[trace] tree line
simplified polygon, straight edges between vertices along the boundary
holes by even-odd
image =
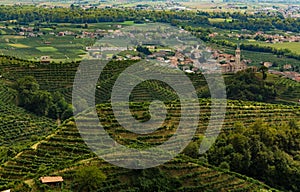
[[[31,6],[0,6],[0,17],[2,21],[15,20],[22,25],[31,22],[41,22],[64,23],[88,23],[111,22],[122,22],[127,20],[131,20],[137,22],[144,22],[146,18],[154,22],[162,22],[176,24],[183,21],[187,21],[194,26],[201,26],[205,25],[225,29],[233,29],[237,30],[246,29],[253,31],[262,30],[266,30],[268,31],[273,29],[298,32],[300,31],[300,19],[294,18],[283,18],[282,15],[278,14],[273,17],[268,16],[267,14],[261,13],[252,15],[238,12],[210,13],[205,12],[162,10],[158,10],[154,11],[150,10],[142,10],[106,8],[105,9],[93,7],[88,9],[83,9],[75,7],[67,8],[58,7],[52,8],[46,8]],[[218,23],[209,22],[208,18],[232,18],[232,21],[226,21]]]

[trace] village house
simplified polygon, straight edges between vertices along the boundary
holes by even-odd
[[[22,27],[21,26],[20,31],[25,32],[33,32],[33,28],[31,27]]]
[[[273,63],[269,62],[263,62],[263,66],[267,67],[268,68],[272,67],[273,65]]]
[[[282,67],[286,70],[292,69],[292,65],[288,64],[286,64]]]

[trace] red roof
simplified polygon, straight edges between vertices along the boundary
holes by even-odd
[[[40,180],[42,183],[52,183],[63,182],[63,178],[61,176],[49,177],[51,176],[47,177],[41,177]]]

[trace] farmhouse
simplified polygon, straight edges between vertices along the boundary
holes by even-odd
[[[49,56],[41,56],[40,61],[41,63],[45,63],[46,64],[47,63],[51,63],[51,57]]]
[[[62,183],[64,181],[62,177],[60,176],[49,176],[45,177],[40,177],[40,179],[38,179],[42,182],[41,183],[50,185],[55,186],[59,186],[61,182]]]

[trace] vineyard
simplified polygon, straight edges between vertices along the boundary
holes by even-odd
[[[54,130],[56,126],[53,120],[43,117],[39,117],[29,113],[21,108],[17,107],[13,104],[15,100],[15,93],[11,89],[4,85],[0,85],[0,112],[1,110],[0,116],[1,122],[0,120],[1,137],[0,141],[2,146],[10,146],[19,142],[20,141],[34,141],[41,136],[46,136]]]
[[[44,138],[55,130],[56,128],[54,121],[43,117],[38,117],[32,114],[30,114],[23,109],[16,107],[15,105],[0,101],[0,141],[1,145],[0,150],[1,155],[0,160],[1,164],[7,161],[28,148],[35,143]],[[3,186],[8,183],[12,181],[10,178],[5,179],[1,177],[0,186]],[[11,95],[3,94],[3,90],[1,88],[1,98],[7,98],[3,100],[9,101],[12,97]]]
[[[0,171],[1,179],[1,190],[11,186],[16,182],[21,181],[29,182],[34,180],[41,176],[61,174],[66,176],[67,182],[71,186],[72,180],[71,173],[78,166],[95,158],[95,156],[82,140],[73,120],[72,119],[65,122],[56,133],[50,135],[42,141],[37,143],[34,148],[28,148],[18,155],[2,164]],[[215,189],[217,191],[223,190],[242,191],[250,191],[268,187],[256,181],[237,174],[219,170],[205,164],[197,162],[193,163],[189,160],[185,160],[180,155],[176,159],[160,167],[160,169],[183,181],[184,185],[178,191],[189,191]],[[142,146],[146,147],[158,145],[172,137],[177,126],[179,107],[178,103],[168,103],[169,113],[164,125],[152,134],[144,135],[136,135],[123,129],[115,120],[110,106],[105,104],[98,105],[98,109],[100,120],[106,131],[120,143],[131,147],[138,146]],[[293,107],[282,105],[275,105],[251,102],[229,101],[223,130],[225,132],[233,129],[236,123],[241,122],[247,126],[259,119],[269,123],[280,124],[291,119],[299,119],[300,113],[299,107]],[[108,176],[105,186],[106,191],[115,191],[129,187],[126,183],[119,181],[125,178],[129,170],[121,169],[103,162],[102,160],[95,161],[101,164],[100,169],[104,171]],[[206,128],[210,114],[210,100],[200,100],[201,108],[202,109],[197,134],[194,138],[199,138]],[[132,103],[131,108],[134,115],[138,118],[143,119],[147,108],[147,104],[140,104]],[[88,112],[85,115],[86,124],[88,127],[90,116]],[[18,130],[14,130],[18,138],[25,137]],[[17,127],[20,128],[20,121]],[[124,119],[129,118],[124,115]],[[1,128],[6,126],[1,124]]]
[[[19,60],[14,58],[0,57],[0,74],[5,82],[11,84],[21,77],[28,76],[33,76],[38,82],[41,88],[41,89],[53,92],[58,91],[64,95],[66,101],[71,102],[72,92],[72,86],[74,81],[74,77],[80,63],[51,64],[46,65],[34,62]],[[115,82],[123,70],[135,63],[131,61],[112,61],[104,68],[100,76],[99,73],[99,81],[97,85],[96,96],[96,102],[99,103],[109,101],[110,97],[110,92]],[[294,103],[298,102],[300,89],[299,83],[276,75],[269,74],[266,83],[272,85],[276,89],[277,95],[275,102],[282,103]],[[157,81],[148,81],[139,85],[139,88],[135,88],[131,97],[132,101],[147,101],[151,98],[156,97],[160,94],[160,98],[168,98],[172,99],[177,98],[176,93],[165,84]],[[210,96],[206,80],[203,75],[199,74],[186,74],[191,80],[196,90],[199,97],[209,98]],[[224,80],[231,79],[232,75],[226,75]],[[91,74],[93,71],[95,66],[91,66]],[[91,75],[87,71],[85,75]],[[256,75],[260,78],[260,74]],[[273,102],[271,100],[267,102]]]
[[[278,76],[269,74],[269,76],[267,80],[269,82],[273,82],[275,87],[277,91],[281,96],[280,100],[281,99],[283,100],[296,102],[299,100],[300,90],[300,83],[287,78],[285,78]]]
[[[72,97],[72,87],[75,73],[78,69],[79,63],[52,64],[45,65],[34,62],[19,60],[8,57],[0,57],[0,73],[1,77],[0,92],[0,115],[1,147],[0,190],[12,188],[24,182],[37,191],[47,188],[38,181],[39,177],[49,175],[62,175],[65,179],[65,188],[72,191],[73,183],[73,175],[80,166],[95,164],[108,176],[103,185],[102,191],[118,191],[122,189],[130,191],[130,181],[129,176],[133,174],[132,171],[113,166],[98,158],[83,141],[73,119],[66,120],[59,128],[52,120],[34,115],[15,105],[18,99],[14,83],[20,78],[26,76],[33,76],[37,81],[41,89],[53,92],[60,91],[70,104]],[[134,88],[130,96],[130,113],[122,116],[122,121],[129,122],[132,117],[141,122],[146,122],[151,117],[149,111],[150,101],[157,100],[163,101],[167,110],[166,118],[162,125],[154,132],[150,134],[135,134],[123,128],[115,117],[111,106],[106,102],[110,100],[114,83],[125,68],[135,63],[131,61],[117,62],[112,61],[106,66],[99,77],[95,97],[98,104],[97,110],[99,119],[107,133],[120,144],[133,148],[148,148],[160,145],[172,138],[178,127],[181,116],[182,109],[176,92],[164,82],[153,80],[144,81]],[[201,161],[191,159],[183,152],[173,160],[159,167],[161,171],[171,176],[175,180],[179,180],[182,185],[178,187],[178,191],[257,191],[261,189],[269,189],[269,187],[255,180],[242,175],[214,167]],[[223,124],[222,132],[228,133],[235,129],[237,124],[243,124],[246,128],[261,120],[269,125],[282,126],[293,120],[299,121],[300,115],[300,105],[271,104],[247,101],[227,100],[226,117]],[[218,119],[218,114],[212,114],[212,105],[210,99],[199,99],[200,113],[198,126],[193,141],[201,141],[209,123],[210,116],[215,115],[213,119]],[[290,99],[299,96],[299,84],[291,80],[285,79],[278,76],[269,75],[267,81],[272,81],[278,92],[286,94]],[[207,82],[202,74],[187,74],[195,88],[198,96],[205,95],[207,88]],[[92,129],[94,128],[91,110],[86,110],[81,120],[85,123],[85,127]],[[93,75],[94,65],[87,66],[90,72],[85,75]],[[183,86],[189,86],[175,78],[174,82]],[[174,78],[177,74],[166,72],[168,78]],[[84,136],[91,134],[88,130],[80,134]],[[208,130],[209,134],[215,134],[217,130]],[[87,94],[82,89],[78,95]],[[190,119],[194,118],[192,114],[186,114]],[[217,108],[223,104],[217,102]],[[188,105],[186,110],[192,110]],[[88,142],[98,142],[92,140]]]

